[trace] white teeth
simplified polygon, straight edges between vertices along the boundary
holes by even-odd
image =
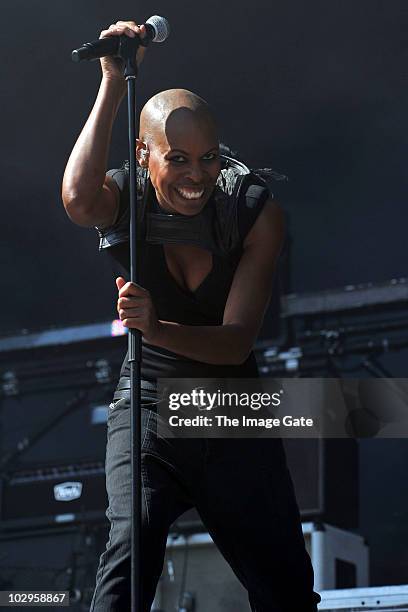
[[[183,197],[190,200],[195,199],[201,198],[204,192],[204,189],[203,189],[199,191],[194,191],[186,190],[182,188],[176,188],[177,192]]]

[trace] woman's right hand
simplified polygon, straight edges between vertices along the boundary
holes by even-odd
[[[134,37],[138,35],[143,39],[146,35],[146,29],[145,25],[138,25],[133,21],[119,21],[115,24],[112,24],[108,29],[102,31],[99,38],[105,38],[111,36],[115,36],[126,35],[130,37]],[[115,58],[111,56],[101,57],[100,60],[103,77],[109,80],[118,81],[125,84],[125,79],[123,73],[123,61],[118,58]],[[147,48],[139,45],[136,56],[136,62],[138,67],[140,66]]]

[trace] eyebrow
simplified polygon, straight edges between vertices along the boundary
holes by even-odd
[[[189,153],[183,150],[179,149],[170,149],[167,154],[178,152],[188,156],[189,154]],[[202,155],[206,155],[211,152],[215,150],[219,151],[219,146],[218,148],[217,146],[212,148]]]

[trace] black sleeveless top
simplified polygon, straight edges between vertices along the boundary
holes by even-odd
[[[139,281],[141,286],[149,291],[159,319],[176,322],[187,325],[221,325],[225,306],[235,271],[243,251],[242,244],[247,234],[253,225],[270,193],[266,188],[256,200],[245,198],[246,188],[239,198],[228,200],[236,209],[234,214],[239,238],[230,253],[212,252],[213,265],[210,271],[199,286],[193,292],[180,286],[168,269],[163,245],[142,240],[140,252]],[[155,382],[158,377],[203,378],[217,377],[224,378],[255,378],[259,376],[255,357],[252,351],[245,363],[238,365],[223,365],[203,363],[147,343],[142,339],[142,354],[141,373],[142,379]],[[119,226],[124,215],[128,214],[129,201],[128,192],[128,173],[123,169],[109,171],[109,175],[114,179],[118,186],[121,196],[118,216],[115,225]],[[128,239],[109,245],[108,252],[129,274],[129,244]],[[156,199],[154,189],[150,187],[148,208],[154,213],[164,213]],[[210,209],[223,203],[216,195],[216,189],[204,207]],[[121,370],[121,376],[129,376],[128,354],[126,354]],[[113,234],[114,226],[98,230],[101,240],[108,234]],[[258,176],[247,184],[259,184]]]

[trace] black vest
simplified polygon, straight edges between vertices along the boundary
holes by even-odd
[[[142,239],[152,244],[175,243],[196,245],[227,258],[235,256],[241,247],[242,240],[254,222],[264,201],[272,196],[264,180],[249,170],[245,164],[235,159],[221,155],[222,167],[212,195],[199,214],[192,216],[170,214],[151,204],[152,199],[145,192],[153,189],[147,171],[137,166],[137,196],[138,224]],[[121,194],[119,212],[116,222],[112,227],[104,229],[97,228],[100,240],[98,249],[103,250],[115,246],[128,244],[130,215],[129,200],[129,173],[126,165],[120,170],[113,170],[108,173],[116,180]],[[239,218],[237,210],[239,203],[241,207]]]
[[[223,166],[212,194],[201,212],[193,216],[167,214],[159,207],[147,173],[139,167],[137,172],[138,218],[141,237],[139,283],[150,292],[159,319],[172,321],[188,325],[221,325],[225,306],[233,278],[242,253],[243,240],[254,223],[265,201],[271,194],[265,182],[242,163],[232,158],[222,157]],[[142,342],[142,377],[147,380],[155,380],[159,377],[258,377],[255,357],[252,353],[241,366],[204,364]],[[195,292],[179,287],[167,268],[163,246],[166,242],[195,244],[212,251],[214,266]],[[98,230],[100,238],[99,250],[108,252],[125,270],[129,270],[129,173],[125,165],[122,169],[108,171],[117,183],[121,195],[118,215],[115,224],[108,228]],[[121,372],[123,376],[129,376],[129,367],[126,355]]]

